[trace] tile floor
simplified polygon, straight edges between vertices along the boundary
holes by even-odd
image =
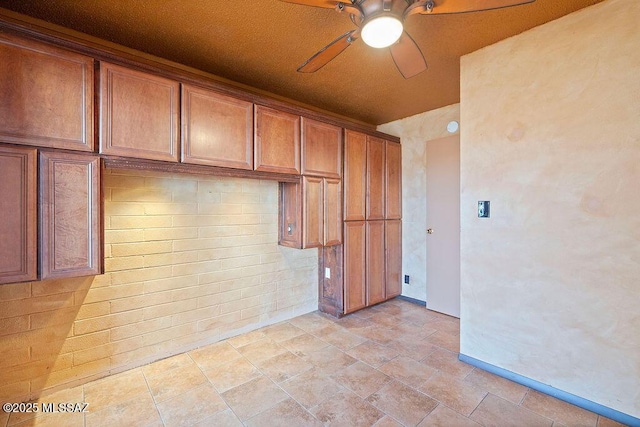
[[[51,414],[30,418],[26,415],[0,416],[0,425],[19,426],[53,425],[68,426],[323,426],[480,426],[620,426],[615,422],[483,371],[459,361],[459,320],[396,299],[337,320],[315,312],[116,375],[48,396],[42,401],[55,402],[88,402],[89,413],[82,414]]]

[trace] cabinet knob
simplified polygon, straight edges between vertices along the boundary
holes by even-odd
[[[432,228],[428,228],[430,229],[427,229],[427,234],[433,234],[434,230]]]

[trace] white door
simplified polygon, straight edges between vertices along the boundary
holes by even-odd
[[[426,198],[427,206],[426,215],[427,219],[426,242],[426,271],[427,275],[426,304],[428,309],[458,317],[460,316],[460,143],[459,134],[444,138],[428,141],[426,147]]]

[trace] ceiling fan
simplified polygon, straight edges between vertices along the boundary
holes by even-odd
[[[340,12],[346,12],[357,28],[338,37],[302,64],[296,71],[306,73],[312,73],[320,69],[360,38],[368,45],[375,48],[389,47],[394,62],[405,79],[410,78],[426,70],[427,66],[425,59],[419,47],[402,26],[406,18],[415,14],[453,14],[495,9],[520,5],[534,2],[536,0],[348,0],[344,1],[332,0],[281,0],[285,2],[324,8],[332,8]]]

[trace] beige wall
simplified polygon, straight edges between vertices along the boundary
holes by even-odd
[[[426,197],[427,184],[426,179],[426,142],[451,135],[446,129],[447,124],[453,120],[460,121],[459,103],[378,126],[379,131],[401,137],[402,149],[402,190],[403,212],[403,233],[402,237],[403,255],[402,267],[403,275],[410,275],[410,285],[403,284],[402,295],[425,301],[428,276],[426,269],[427,256],[426,241],[427,220],[426,213],[427,204]]]
[[[461,353],[514,372],[636,417],[640,414],[640,2],[634,0],[609,0],[463,57],[461,63],[461,247],[462,302]],[[491,219],[476,218],[477,200],[491,200]]]
[[[317,249],[297,250],[277,246],[277,182],[255,180],[203,177],[144,172],[107,171],[105,177],[105,230],[106,274],[94,277],[4,285],[0,286],[0,401],[13,400],[35,395],[42,390],[72,385],[152,361],[317,308]]]

